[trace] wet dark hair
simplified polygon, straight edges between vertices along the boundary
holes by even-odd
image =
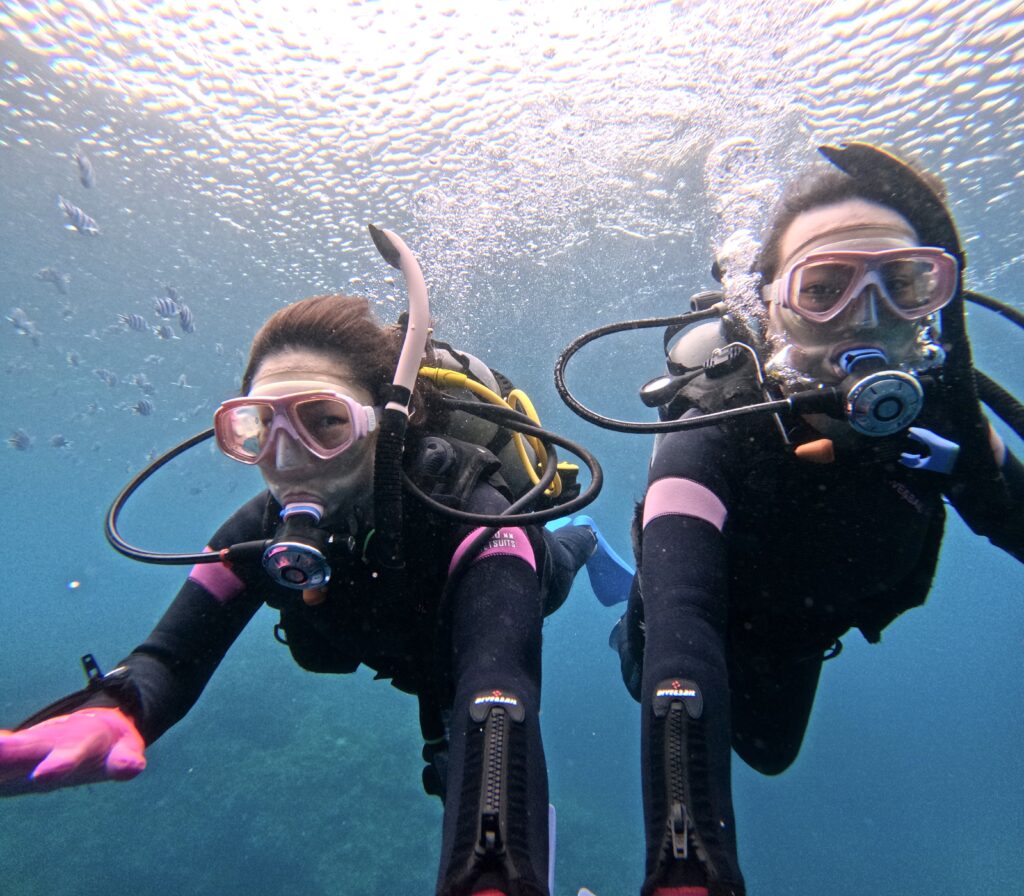
[[[277,311],[262,326],[254,338],[242,383],[242,394],[248,394],[259,367],[267,357],[283,351],[299,349],[330,353],[350,367],[361,386],[371,393],[375,404],[383,405],[389,398],[389,391],[405,336],[404,330],[396,325],[384,325],[376,317],[366,299],[338,294],[328,294],[302,300]],[[444,414],[436,388],[421,381],[417,386],[412,399],[410,426],[421,429],[440,423]]]
[[[776,206],[754,266],[754,272],[762,274],[764,284],[774,280],[780,263],[779,253],[782,236],[798,216],[811,209],[834,204],[850,199],[862,199],[878,203],[903,215],[919,234],[927,228],[927,222],[920,221],[909,215],[899,197],[890,195],[881,184],[865,183],[826,163],[822,163],[807,170],[788,184]],[[945,199],[946,191],[940,180],[932,174],[917,168],[917,172],[941,198]]]

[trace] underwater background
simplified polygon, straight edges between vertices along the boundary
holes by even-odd
[[[625,557],[632,505],[643,493],[649,439],[593,429],[564,408],[552,387],[553,362],[570,339],[600,323],[681,312],[692,293],[709,287],[712,255],[736,231],[756,230],[782,183],[825,143],[862,139],[915,158],[944,179],[969,259],[968,286],[1021,307],[1023,297],[1024,4],[1013,2],[457,2],[4,2],[0,6],[0,417],[5,564],[0,596],[0,724],[11,725],[83,683],[77,658],[90,651],[107,670],[145,636],[174,594],[186,570],[135,564],[108,548],[102,518],[120,487],[152,457],[209,424],[217,403],[236,392],[251,334],[274,309],[307,295],[340,290],[368,295],[386,321],[403,310],[403,281],[379,259],[365,230],[370,221],[402,234],[424,266],[439,336],[483,358],[530,393],[546,425],[586,444],[603,462],[607,485],[590,512]],[[416,701],[365,674],[321,677],[302,672],[272,636],[273,614],[264,609],[244,632],[191,714],[148,751],[149,768],[135,781],[0,801],[0,893],[22,896],[101,894],[376,894],[433,892],[442,807],[422,793]],[[850,634],[842,657],[826,666],[801,758],[779,778],[762,778],[735,761],[734,785],[741,860],[751,894],[1016,893],[1024,879],[1023,577],[1018,565],[951,515],[936,585],[926,606],[899,619],[875,647]],[[623,688],[606,636],[619,614],[598,604],[582,575],[565,607],[546,622],[543,726],[558,827],[556,896],[587,886],[601,896],[637,893],[643,875],[637,708]],[[121,524],[128,541],[156,550],[196,551],[228,513],[261,486],[257,473],[221,458],[207,443],[165,468],[130,501]],[[582,399],[610,416],[652,420],[636,389],[662,369],[660,332],[606,338],[577,356],[567,378]],[[976,364],[1018,395],[1024,388],[1019,333],[986,310],[969,308]]]

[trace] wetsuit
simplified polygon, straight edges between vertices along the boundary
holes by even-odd
[[[220,564],[198,564],[152,633],[122,663],[129,675],[117,701],[105,693],[92,703],[117,703],[129,712],[149,745],[190,710],[236,637],[264,602],[282,613],[277,633],[302,666],[315,672],[348,673],[365,663],[402,690],[419,695],[425,731],[436,713],[445,727],[423,753],[431,763],[423,778],[446,803],[438,892],[450,896],[467,895],[484,874],[512,896],[547,895],[547,778],[538,717],[541,674],[541,626],[544,612],[564,600],[573,576],[594,549],[594,534],[568,525],[555,536],[535,528],[502,530],[456,581],[441,605],[451,562],[472,529],[432,515],[410,499],[406,506],[405,537],[408,576],[397,594],[392,580],[362,555],[367,532],[357,530],[332,560],[333,570],[326,601],[309,607],[299,591],[276,586],[259,566],[228,568]],[[486,764],[497,760],[486,741],[495,718],[480,718],[493,704],[503,706],[505,782],[499,846],[490,857],[475,855]],[[241,507],[209,541],[212,549],[271,536],[279,507],[266,492]],[[477,482],[462,507],[472,512],[495,514],[509,505],[505,497],[486,481]]]
[[[1024,468],[1010,455],[996,484],[1006,498],[999,509],[977,493],[987,487],[899,464],[893,440],[868,440],[824,466],[801,460],[785,449],[771,423],[762,420],[674,433],[660,439],[651,463],[647,496],[637,512],[638,571],[626,615],[615,632],[627,685],[642,705],[643,784],[647,845],[645,895],[661,886],[708,883],[711,894],[740,894],[745,890],[737,861],[730,783],[730,744],[749,765],[766,774],[779,774],[795,759],[804,736],[825,652],[851,627],[858,627],[871,642],[900,612],[924,602],[935,570],[944,524],[944,495],[974,530],[1024,561]]]

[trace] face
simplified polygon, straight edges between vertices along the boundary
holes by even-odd
[[[328,460],[319,459],[287,432],[279,430],[273,436],[274,441],[259,467],[270,492],[281,505],[297,501],[310,500],[324,505],[325,519],[358,507],[368,516],[372,506],[373,463],[377,431],[356,441],[344,452]],[[358,383],[349,365],[331,354],[303,349],[290,349],[267,356],[258,367],[248,396],[275,398],[321,387],[351,396],[360,404],[374,404],[372,394]]]
[[[894,365],[913,356],[922,324],[921,320],[909,321],[894,315],[874,284],[867,283],[861,292],[835,318],[821,323],[809,320],[771,300],[773,284],[764,290],[769,302],[769,334],[779,351],[775,356],[779,363],[821,383],[836,384],[846,376],[836,362],[839,355],[853,348],[874,348],[882,350]],[[916,232],[905,218],[890,208],[861,199],[849,199],[841,202],[812,209],[800,215],[789,225],[780,242],[779,279],[798,261],[823,248],[875,251],[921,246]],[[833,284],[809,279],[803,285],[809,297],[816,290],[826,295]]]

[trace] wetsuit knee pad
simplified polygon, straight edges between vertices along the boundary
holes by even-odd
[[[468,714],[461,798],[455,840],[440,896],[467,896],[481,879],[500,881],[509,896],[547,896],[546,885],[538,879],[530,858],[527,823],[525,710],[519,699],[511,693],[495,690],[478,692],[471,698]]]
[[[641,890],[642,896],[649,896],[658,886],[705,883],[711,896],[743,896],[745,889],[735,856],[733,838],[716,807],[709,774],[709,757],[705,735],[703,694],[695,682],[682,678],[662,680],[655,686],[649,719],[650,765],[652,804],[648,820],[647,877]],[[684,879],[688,871],[701,871],[705,881]]]

